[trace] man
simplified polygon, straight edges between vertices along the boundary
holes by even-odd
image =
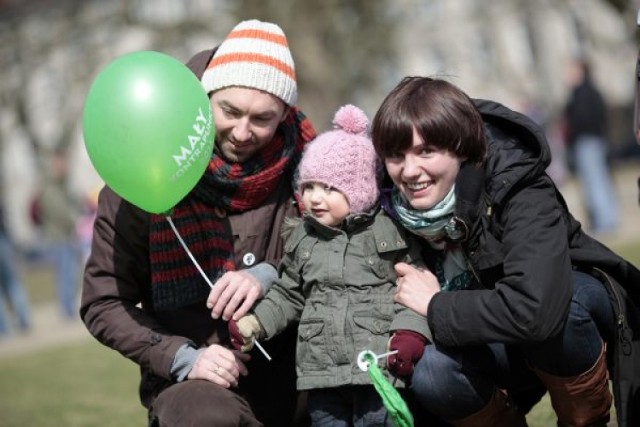
[[[60,314],[64,320],[77,320],[77,312],[78,281],[81,270],[81,254],[76,233],[77,220],[81,213],[81,207],[74,197],[67,191],[66,182],[68,175],[68,164],[65,151],[58,149],[53,152],[48,160],[48,166],[39,195],[39,204],[44,234],[52,259],[55,277],[55,283]]]
[[[211,290],[164,217],[143,212],[105,187],[100,196],[92,249],[84,277],[81,315],[89,331],[100,341],[141,366],[140,398],[148,413],[151,426],[191,425],[196,426],[291,426],[296,404],[295,377],[295,327],[282,339],[263,343],[273,360],[269,362],[259,352],[248,356],[230,350],[226,320],[243,315],[266,291],[277,274],[275,267],[284,250],[280,231],[285,218],[299,214],[293,194],[293,176],[304,145],[316,135],[310,123],[296,107],[297,92],[294,65],[284,33],[274,24],[252,20],[239,23],[216,50],[200,52],[186,64],[200,79],[210,97],[216,131],[214,154],[200,182],[172,211],[171,218],[196,261],[214,284]]]
[[[4,204],[0,202],[0,342],[12,333],[12,313],[17,321],[17,328],[20,333],[28,333],[31,327],[31,310],[28,295],[21,278],[18,273],[14,258],[14,248],[5,223]],[[5,308],[10,308],[9,312]]]
[[[581,185],[591,230],[595,233],[605,233],[614,231],[618,226],[618,203],[608,164],[607,111],[604,98],[592,78],[589,63],[584,59],[577,59],[570,64],[567,75],[571,90],[564,112],[567,131],[567,141],[577,176]]]

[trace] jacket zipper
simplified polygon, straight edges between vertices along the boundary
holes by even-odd
[[[621,348],[624,355],[629,356],[632,350],[631,339],[632,333],[630,329],[626,324],[626,320],[622,309],[622,305],[619,294],[617,292],[608,275],[600,269],[596,267],[591,267],[596,271],[604,278],[605,285],[609,288],[611,296],[613,295],[618,309],[617,318],[617,330],[618,340],[621,345]]]
[[[465,255],[467,259],[467,263],[478,284],[482,286],[484,286],[480,280],[479,276],[476,271],[474,264],[471,258],[469,253],[465,250]]]
[[[484,286],[481,281],[479,276],[476,270],[474,263],[472,259],[475,251],[470,252],[465,244],[461,244],[466,260],[467,264],[469,268],[476,280],[479,285]],[[470,229],[466,222],[460,218],[456,216],[457,220],[465,227],[465,239],[468,243]],[[486,214],[490,219],[492,215],[492,205],[488,202],[485,194],[485,203],[487,206]]]

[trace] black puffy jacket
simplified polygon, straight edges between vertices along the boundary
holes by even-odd
[[[545,171],[550,161],[550,153],[543,130],[525,116],[492,101],[476,100],[476,105],[482,115],[488,135],[488,154],[482,170],[466,164],[462,166],[456,182],[456,216],[466,224],[468,232],[463,245],[473,271],[483,288],[461,292],[442,292],[435,295],[428,308],[428,321],[434,342],[449,346],[461,346],[494,342],[515,344],[542,341],[560,332],[567,315],[572,293],[572,269],[580,269],[600,277],[606,285],[618,322],[618,337],[607,346],[609,368],[611,372],[619,427],[640,425],[640,325],[638,311],[640,304],[640,270],[585,233],[580,224],[570,213],[562,196]]]

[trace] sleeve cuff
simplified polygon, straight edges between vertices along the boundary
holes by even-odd
[[[263,297],[271,287],[274,281],[276,281],[278,277],[278,273],[276,268],[269,263],[263,262],[243,271],[245,271],[253,276],[260,284],[263,291]]]
[[[192,343],[186,343],[178,349],[174,358],[170,371],[171,376],[175,381],[180,382],[184,380],[192,369],[199,354],[202,350],[197,349]]]

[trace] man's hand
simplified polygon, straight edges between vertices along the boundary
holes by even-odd
[[[408,330],[398,330],[392,336],[389,341],[389,351],[399,351],[395,354],[388,356],[387,363],[388,369],[394,376],[402,378],[408,378],[412,375],[415,363],[421,358],[427,341],[424,336],[416,332]]]
[[[228,328],[232,347],[243,352],[249,352],[254,346],[254,341],[263,337],[264,335],[264,331],[255,315],[248,315],[240,318],[237,322],[233,319],[229,321]]]
[[[216,319],[222,316],[222,320],[228,320],[232,318],[238,319],[246,314],[254,304],[257,299],[263,297],[263,290],[261,285],[255,277],[246,271],[237,271],[227,272],[217,280],[212,289],[207,300],[207,307],[212,310],[211,316]]]
[[[230,350],[219,345],[214,344],[200,352],[190,372],[187,376],[188,379],[201,379],[210,381],[227,388],[238,386],[238,380],[240,375],[245,376],[249,373],[244,363],[251,359],[250,355]]]

